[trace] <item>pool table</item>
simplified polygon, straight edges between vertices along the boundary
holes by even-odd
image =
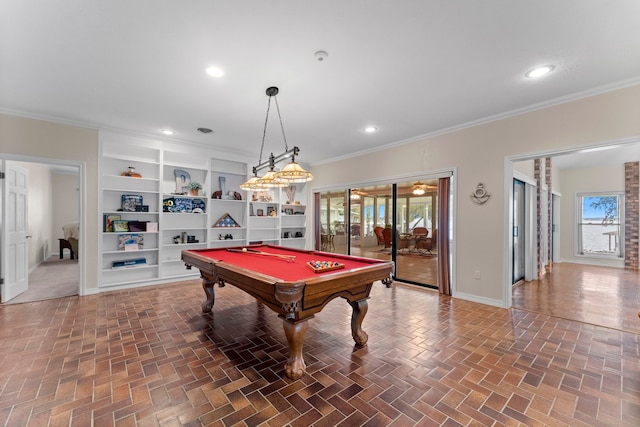
[[[215,299],[213,287],[217,284],[221,287],[228,283],[240,288],[277,313],[283,320],[283,326],[289,349],[289,356],[285,368],[286,376],[295,380],[304,375],[306,369],[302,354],[303,343],[309,320],[332,300],[337,297],[345,298],[352,307],[351,329],[354,341],[360,346],[366,345],[369,336],[362,330],[362,323],[368,308],[367,301],[374,281],[380,280],[389,288],[392,283],[393,262],[324,252],[288,248],[272,245],[250,245],[242,247],[190,250],[182,250],[182,258],[188,270],[194,267],[199,269],[206,298],[202,306],[203,312],[211,312]],[[311,266],[311,261],[320,261],[328,263],[330,267],[318,269]]]

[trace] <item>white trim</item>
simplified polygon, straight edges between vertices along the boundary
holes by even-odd
[[[503,257],[504,261],[503,276],[503,283],[508,284],[508,287],[504,288],[500,307],[509,308],[512,304],[512,287],[513,267],[512,263],[513,245],[513,239],[512,232],[514,224],[513,213],[511,207],[513,203],[513,183],[514,173],[513,162],[505,157],[503,165],[504,170],[503,173],[504,177],[503,188],[503,222],[504,226],[503,239]]]
[[[595,258],[582,256],[586,259],[580,259],[576,258],[572,259],[561,259],[560,262],[567,263],[579,264],[584,265],[591,265],[607,267],[611,267],[623,269],[625,268],[624,259],[620,258],[616,258],[614,262],[608,262],[602,258]]]
[[[453,177],[457,170],[457,167],[445,168],[437,169],[415,173],[389,176],[361,181],[343,182],[338,185],[334,185],[327,187],[310,187],[311,194],[318,192],[340,191],[349,188],[353,189],[367,186],[384,185],[389,185],[403,181],[423,180],[444,178],[445,177]]]
[[[456,293],[453,297],[468,301],[475,302],[492,306],[503,308],[508,308],[503,306],[503,301],[487,298],[482,297],[465,293]]]
[[[513,173],[513,178],[521,181],[534,187],[536,187],[537,184],[536,184],[535,180],[526,175],[521,172],[514,170]]]
[[[586,149],[598,148],[613,145],[622,145],[640,142],[640,135],[635,135],[630,137],[614,140],[603,141],[598,143],[577,146],[561,149],[539,152],[533,152],[517,155],[507,156],[506,159],[514,162],[519,161],[533,160],[538,158],[551,157],[562,155],[574,154]]]

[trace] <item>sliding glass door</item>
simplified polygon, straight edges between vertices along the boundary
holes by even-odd
[[[396,264],[395,275],[397,280],[429,287],[437,287],[437,258],[438,254],[435,233],[437,226],[437,180],[423,182],[418,190],[414,181],[362,187],[319,193],[320,210],[319,221],[321,240],[317,248],[334,252],[379,259],[392,259]]]

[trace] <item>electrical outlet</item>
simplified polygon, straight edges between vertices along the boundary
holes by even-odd
[[[479,270],[475,270],[474,273],[474,279],[476,280],[480,280],[481,278],[481,272]]]

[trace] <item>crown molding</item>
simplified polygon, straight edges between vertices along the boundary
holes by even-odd
[[[470,128],[530,113],[536,111],[564,104],[630,87],[640,84],[640,77],[637,77],[610,84],[601,86],[569,95],[552,99],[539,103],[472,121],[420,135],[361,151],[316,162],[310,163],[311,166],[320,165],[353,158],[372,153],[386,150],[407,144],[413,143]]]

